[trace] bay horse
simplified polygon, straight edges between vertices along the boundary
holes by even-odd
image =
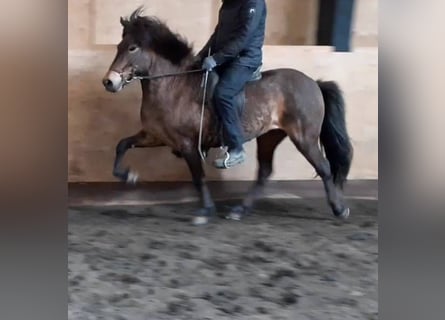
[[[204,72],[189,72],[196,61],[192,46],[181,36],[171,31],[167,25],[156,17],[141,15],[142,8],[138,8],[127,18],[119,18],[123,28],[121,41],[117,46],[117,53],[102,81],[107,91],[118,92],[140,75],[147,76],[139,79],[142,90],[142,102],[140,114],[142,129],[134,135],[120,140],[116,147],[113,175],[126,182],[136,179],[132,170],[121,168],[121,161],[129,148],[169,147],[175,155],[184,158],[190,170],[193,182],[200,195],[202,205],[193,218],[194,225],[205,224],[215,212],[215,205],[208,188],[198,146],[200,128],[202,124],[202,150],[207,151],[221,146],[221,139],[218,130],[218,119],[211,103],[206,103],[204,117],[201,125],[201,105],[203,98],[202,83]],[[240,206],[235,207],[227,217],[238,220],[250,211],[263,190],[266,183],[272,172],[272,162],[275,149],[287,136],[314,168],[323,181],[328,202],[334,215],[339,218],[348,218],[349,210],[345,203],[342,190],[351,166],[353,150],[345,123],[345,105],[343,94],[335,81],[314,80],[296,69],[280,68],[261,72],[261,79],[245,84],[245,102],[241,116],[245,142],[256,139],[258,168],[256,180]],[[169,73],[175,76],[150,78]]]

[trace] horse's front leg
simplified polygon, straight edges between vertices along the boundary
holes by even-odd
[[[138,178],[138,174],[128,168],[125,169],[121,167],[122,161],[127,151],[132,148],[137,148],[156,147],[163,146],[163,143],[162,143],[142,130],[135,135],[128,137],[124,138],[120,140],[116,147],[116,152],[113,170],[113,175],[122,181],[129,183],[136,183]]]
[[[214,203],[207,185],[205,181],[205,175],[200,156],[198,150],[189,150],[182,153],[182,154],[186,161],[191,172],[192,177],[194,185],[200,194],[201,199],[202,207],[196,212],[192,222],[195,225],[202,225],[207,224],[210,218],[215,212],[215,205]]]

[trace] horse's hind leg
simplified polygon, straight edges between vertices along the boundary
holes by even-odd
[[[162,143],[161,143],[152,137],[148,135],[145,131],[141,130],[141,131],[134,135],[121,139],[117,145],[113,170],[113,175],[122,181],[130,183],[136,183],[138,177],[137,173],[133,172],[128,168],[125,169],[121,168],[121,163],[127,151],[132,148],[138,148],[153,147],[162,146]]]
[[[294,135],[290,135],[290,138],[297,148],[311,164],[323,181],[329,204],[335,216],[346,218],[349,214],[349,209],[345,206],[342,194],[342,192],[335,186],[332,175],[329,162],[323,155],[318,144],[317,139],[309,138],[304,136],[302,137]]]
[[[272,173],[273,167],[273,156],[276,148],[283,140],[287,135],[283,130],[277,129],[269,132],[257,138],[257,157],[259,166],[257,173],[257,179],[253,186],[252,186],[243,202],[243,204],[232,209],[227,218],[235,220],[240,220],[242,216],[249,213],[255,202],[261,195],[267,180]]]

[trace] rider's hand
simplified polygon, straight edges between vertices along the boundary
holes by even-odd
[[[202,68],[208,71],[212,71],[217,65],[217,64],[213,56],[209,56],[204,59],[202,66]]]
[[[201,57],[197,56],[193,58],[189,66],[189,69],[193,70],[194,69],[198,69],[202,67],[202,63],[203,61]]]

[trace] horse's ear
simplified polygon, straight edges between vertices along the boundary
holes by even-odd
[[[123,27],[125,27],[127,25],[127,21],[122,17],[120,17],[120,22]]]

